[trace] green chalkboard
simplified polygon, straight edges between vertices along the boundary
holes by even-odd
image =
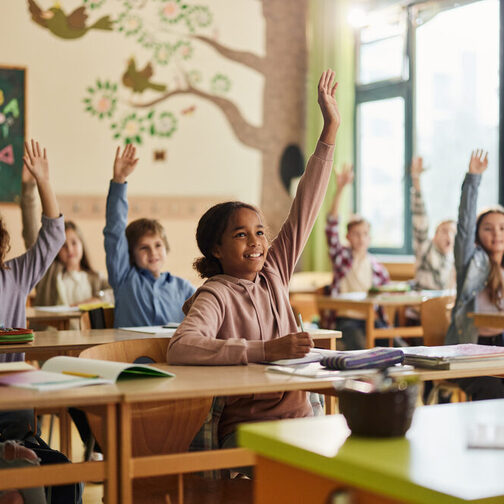
[[[0,201],[9,202],[18,201],[21,188],[21,175],[22,171],[25,131],[25,69],[14,67],[0,67]]]

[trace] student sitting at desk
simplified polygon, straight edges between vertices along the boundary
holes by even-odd
[[[164,229],[156,219],[138,219],[127,225],[128,205],[126,194],[127,186],[126,179],[133,172],[138,161],[135,157],[135,148],[129,143],[124,149],[123,153],[117,148],[113,169],[113,177],[110,185],[106,208],[106,225],[104,229],[106,258],[109,281],[114,291],[115,304],[114,327],[161,325],[171,322],[180,322],[184,317],[181,306],[195,291],[194,287],[186,280],[163,271],[164,264],[169,247]]]
[[[368,252],[370,240],[370,223],[361,216],[352,216],[347,225],[347,238],[349,246],[342,246],[339,230],[339,205],[343,189],[353,181],[354,177],[353,167],[346,164],[340,174],[335,172],[337,183],[337,188],[330,211],[327,217],[326,233],[328,246],[333,272],[333,280],[330,289],[330,295],[335,296],[341,293],[356,292],[366,292],[372,287],[380,286],[389,282],[389,274],[385,267],[375,260]],[[326,310],[322,315],[320,323],[321,328],[335,329],[342,331],[342,338],[341,343],[344,350],[364,349],[366,344],[365,321],[361,312],[346,310],[339,310],[337,314],[331,310]],[[382,310],[378,309],[376,320],[376,327],[382,327],[386,325]]]
[[[432,239],[428,240],[428,233],[429,225],[421,190],[420,177],[424,170],[422,157],[417,157],[412,160],[410,169],[412,182],[411,195],[411,205],[413,240],[413,247],[416,261],[415,268],[415,284],[419,289],[436,290],[455,289],[455,272],[453,251],[456,229],[456,223],[452,220],[444,220],[437,225],[435,233]]]
[[[465,177],[462,188],[454,250],[457,279],[457,297],[452,313],[452,320],[446,336],[446,344],[473,343],[504,346],[502,330],[489,328],[477,328],[467,314],[474,311],[487,312],[504,311],[504,208],[500,206],[492,207],[476,215],[478,189],[482,176],[488,165],[487,153],[483,157],[483,151],[479,150],[472,153],[468,172]],[[504,398],[504,384],[502,378],[488,377],[461,379],[460,384],[473,400],[496,398]]]
[[[209,209],[200,219],[197,230],[197,244],[203,256],[195,262],[195,267],[206,281],[186,303],[184,309],[189,312],[170,342],[166,359],[171,364],[234,365],[301,357],[314,345],[309,335],[298,330],[295,318],[289,303],[288,287],[294,268],[309,235],[324,197],[331,170],[335,138],[340,122],[340,116],[334,95],[337,84],[332,85],[335,72],[328,70],[322,74],[318,87],[318,100],[325,122],[319,141],[300,182],[288,216],[278,235],[270,244],[266,236],[265,222],[259,210],[249,204],[238,202],[221,203]],[[311,416],[313,412],[305,391],[226,398],[218,428],[218,433],[221,447],[236,446],[236,428],[239,423],[249,421]]]
[[[65,221],[65,233],[66,239],[55,260],[36,287],[36,293],[34,301],[34,306],[75,305],[103,301],[107,293],[111,299],[112,294],[106,279],[93,269],[90,263],[82,233],[76,224],[71,221]],[[23,238],[27,250],[34,244],[38,231],[38,220],[34,178],[25,167],[22,174],[21,208],[23,227]],[[71,328],[79,328],[79,321],[71,321],[76,323],[76,327]]]

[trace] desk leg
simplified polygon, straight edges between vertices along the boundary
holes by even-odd
[[[65,454],[71,461],[72,458],[72,453],[71,430],[71,419],[69,414],[67,408],[61,408],[59,411],[60,435],[60,448],[61,452]]]
[[[131,405],[123,402],[119,404],[119,430],[120,434],[119,459],[119,473],[120,495],[120,500],[121,504],[133,504],[133,496],[131,472],[132,448],[131,415]]]
[[[118,463],[117,458],[118,454],[117,435],[117,406],[113,404],[106,405],[106,420],[104,427],[105,451],[105,463],[104,502],[107,504],[116,504],[119,502],[118,497]]]
[[[375,313],[374,306],[371,302],[367,307],[366,320],[366,348],[373,348],[375,345]]]
[[[341,494],[342,502],[346,502],[362,504],[399,504],[399,502],[391,499],[351,487],[335,480],[330,479],[278,462],[258,456],[255,470],[254,489],[254,504],[290,504],[295,503],[328,504],[333,502],[333,497]]]

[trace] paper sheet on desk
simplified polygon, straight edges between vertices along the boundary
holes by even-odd
[[[140,326],[138,327],[121,327],[118,329],[127,331],[138,332],[163,337],[171,337],[175,332],[177,328],[170,328],[163,326]]]
[[[33,306],[32,308],[37,311],[41,311],[53,313],[70,312],[79,312],[80,310],[78,306],[58,305],[54,305],[56,306]]]

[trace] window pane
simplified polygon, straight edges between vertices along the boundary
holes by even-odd
[[[402,96],[365,103],[358,105],[358,157],[359,161],[358,192],[359,212],[371,222],[372,241],[371,246],[377,248],[399,248],[404,246],[403,224],[404,220],[404,149],[405,127],[405,105]]]
[[[405,40],[406,36],[404,11],[395,11],[385,18],[374,20],[371,16],[370,25],[360,30],[360,41],[358,79],[360,84],[367,84],[384,80],[404,77],[405,63]]]
[[[415,88],[416,92],[415,109],[417,140],[416,153],[424,157],[424,164],[428,169],[422,178],[422,186],[430,219],[431,234],[439,221],[448,218],[456,218],[462,181],[467,169],[471,151],[475,148],[482,148],[489,151],[489,167],[483,177],[478,200],[479,207],[498,203],[499,59],[499,0],[484,0],[443,12],[416,29],[417,66]]]

